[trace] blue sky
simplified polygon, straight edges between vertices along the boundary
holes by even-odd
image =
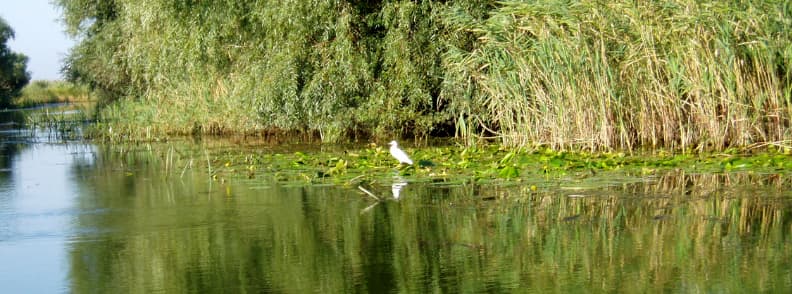
[[[11,50],[22,53],[28,56],[28,70],[34,80],[52,80],[61,79],[60,69],[62,60],[75,42],[64,33],[64,27],[60,22],[61,12],[52,5],[49,0],[0,0],[0,16],[15,30],[15,38],[8,43]]]

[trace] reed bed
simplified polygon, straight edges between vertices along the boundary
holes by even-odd
[[[444,55],[450,80],[470,82],[466,95],[472,97],[470,104],[479,105],[483,110],[472,109],[462,115],[497,131],[505,143],[512,145],[539,143],[562,148],[576,146],[590,149],[631,148],[642,146],[705,150],[719,150],[731,146],[744,146],[762,142],[790,142],[790,66],[792,45],[789,40],[790,8],[780,1],[738,2],[719,2],[671,1],[653,3],[568,1],[500,1],[497,8],[485,19],[472,18],[462,10],[453,10],[446,16],[449,26],[476,34],[478,42],[473,49],[452,48]]]

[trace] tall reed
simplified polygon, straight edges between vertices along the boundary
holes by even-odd
[[[465,115],[477,117],[487,127],[498,130],[505,143],[513,145],[540,143],[560,147],[578,146],[593,149],[645,146],[687,149],[720,149],[730,146],[743,146],[761,142],[789,142],[792,107],[790,103],[790,63],[792,55],[789,30],[792,13],[782,1],[724,2],[699,2],[682,0],[650,3],[569,1],[504,1],[485,19],[475,19],[461,10],[449,10],[445,18],[449,27],[476,35],[478,41],[472,49],[451,48],[445,55],[447,79],[471,82],[465,94],[473,98],[470,103],[484,105],[483,112],[471,111]]]

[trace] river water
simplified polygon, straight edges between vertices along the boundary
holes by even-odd
[[[208,175],[206,169],[169,166],[155,150],[182,150],[196,146],[211,151],[213,147],[203,142],[185,142],[154,145],[117,146],[88,143],[59,135],[50,130],[28,128],[18,114],[5,114],[0,139],[0,293],[251,292],[328,293],[357,292],[393,293],[466,292],[572,293],[581,292],[788,292],[792,287],[792,180],[782,174],[690,174],[674,172],[623,183],[611,181],[585,188],[558,185],[536,191],[524,186],[448,185],[394,181],[393,186],[374,187],[377,193],[399,192],[399,199],[377,202],[344,185],[288,185],[265,177],[219,180]]]

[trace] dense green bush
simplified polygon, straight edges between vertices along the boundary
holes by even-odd
[[[106,101],[120,100],[105,107],[99,119],[115,121],[131,132],[140,128],[139,123],[164,133],[225,132],[250,132],[259,130],[316,131],[324,140],[333,141],[359,136],[392,135],[425,136],[450,118],[447,103],[439,100],[443,73],[441,58],[444,46],[435,2],[258,1],[203,1],[191,2],[153,1],[115,1],[110,4],[91,1],[60,1],[69,30],[83,39],[68,58],[68,75],[72,80],[86,82],[106,96]]]
[[[769,143],[787,144],[792,137],[789,126],[792,115],[790,76],[792,13],[784,1],[700,2],[680,0],[639,4],[628,1],[602,2],[576,1],[174,1],[154,0],[132,1],[59,0],[69,32],[82,39],[67,59],[67,75],[73,80],[88,83],[106,102],[99,114],[100,126],[115,126],[113,134],[128,136],[201,133],[314,132],[328,142],[364,137],[456,135],[468,138],[495,137],[510,145],[545,144],[558,147],[611,148],[656,147],[718,149],[730,146]]]

